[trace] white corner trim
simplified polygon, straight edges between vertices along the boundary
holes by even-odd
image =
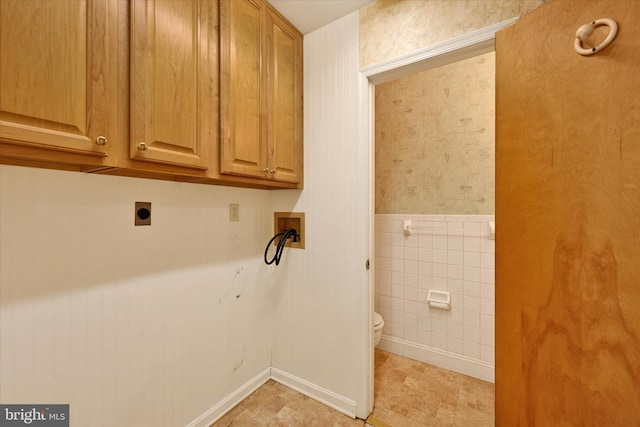
[[[361,68],[360,72],[374,84],[378,84],[393,80],[410,74],[445,65],[482,54],[491,52],[495,50],[495,33],[516,21],[520,17],[516,17],[508,20],[479,29],[453,38],[443,42],[408,53],[399,57]]]
[[[445,351],[432,347],[383,334],[380,342],[377,348],[381,350],[386,351],[422,362],[427,363],[495,384],[495,365],[459,354]]]
[[[216,421],[241,402],[247,397],[270,379],[270,368],[268,368],[250,380],[217,404],[189,423],[186,427],[209,427]]]
[[[275,368],[271,368],[271,379],[303,394],[328,406],[352,418],[356,418],[357,402],[314,384],[288,373]]]

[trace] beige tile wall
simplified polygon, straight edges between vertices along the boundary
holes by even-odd
[[[429,70],[376,86],[375,123],[375,142],[376,214],[402,213],[421,214],[493,214],[495,197],[494,178],[495,54],[491,52],[477,57]]]

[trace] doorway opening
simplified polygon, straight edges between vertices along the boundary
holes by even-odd
[[[384,335],[378,348],[384,351],[446,368],[493,382],[493,344],[486,345],[483,361],[481,335],[486,343],[493,338],[493,302],[487,302],[484,311],[491,311],[491,316],[482,317],[481,297],[483,276],[482,266],[493,262],[493,241],[483,244],[482,238],[488,239],[493,218],[493,198],[488,203],[490,211],[475,208],[426,213],[419,207],[408,207],[406,200],[421,198],[420,188],[412,188],[406,176],[390,179],[391,186],[383,196],[379,192],[380,169],[376,174],[376,137],[382,137],[373,127],[379,120],[375,105],[377,84],[381,93],[384,87],[402,79],[401,88],[414,75],[465,61],[493,61],[495,32],[517,20],[515,18],[390,61],[360,70],[367,79],[362,86],[367,103],[370,145],[370,163],[371,201],[370,239],[375,252],[374,274],[370,282],[371,310],[381,311],[385,322]],[[408,160],[424,156],[421,148],[390,144],[381,155],[392,167],[381,174],[391,175],[394,164],[406,175],[414,174],[413,166],[403,164],[403,158],[390,154],[404,150]],[[397,87],[389,90],[394,96],[386,101],[391,119],[400,128],[399,133],[404,141],[416,136],[416,129],[393,118],[394,110],[411,114],[413,108],[394,95],[399,91]],[[454,296],[450,311],[440,311],[430,308],[426,299],[429,289],[449,292]],[[374,354],[371,350],[370,407],[374,404]],[[493,269],[486,268],[484,283],[487,298],[493,284]],[[399,183],[406,183],[402,191],[392,191]],[[458,191],[468,191],[464,184],[458,184]],[[452,159],[444,153],[437,153],[448,162]],[[403,206],[395,213],[389,205]],[[384,219],[375,214],[383,210]],[[491,172],[491,186],[495,180]],[[491,136],[492,151],[495,142]],[[482,246],[487,250],[483,257]],[[436,121],[443,117],[431,117]],[[465,332],[469,343],[464,340]]]

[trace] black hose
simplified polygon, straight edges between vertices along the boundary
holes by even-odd
[[[275,262],[276,265],[279,265],[280,260],[282,256],[286,242],[290,237],[293,237],[293,242],[297,242],[298,236],[296,230],[292,228],[285,231],[281,233],[276,234],[269,242],[266,247],[264,255],[265,264],[269,265]],[[278,237],[281,237],[277,244],[275,253],[272,259],[268,261],[267,254],[271,245]]]

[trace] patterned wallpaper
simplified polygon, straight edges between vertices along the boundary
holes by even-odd
[[[544,0],[378,0],[363,8],[359,12],[360,68],[401,56],[407,53],[445,41],[457,36],[523,15],[544,3]]]
[[[429,70],[376,86],[375,107],[375,144],[376,214],[493,214],[495,197],[494,180],[494,143],[495,55],[493,52],[445,66]]]

